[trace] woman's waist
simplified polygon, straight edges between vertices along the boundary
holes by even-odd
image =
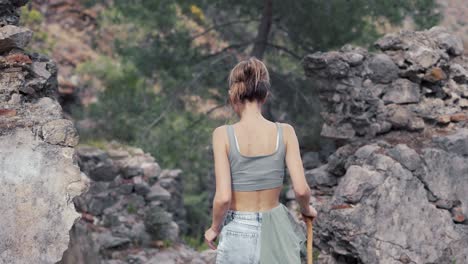
[[[258,210],[250,210],[237,207],[234,209],[231,208],[227,210],[227,214],[233,216],[238,216],[239,218],[250,219],[248,218],[255,219],[255,216],[261,215],[265,213],[270,212],[280,207],[282,203],[278,202],[276,204],[269,206],[265,208],[262,208]]]

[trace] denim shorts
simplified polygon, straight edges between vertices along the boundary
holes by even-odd
[[[260,261],[260,239],[262,216],[262,212],[238,211],[232,210],[228,210],[223,222],[221,232],[219,236],[219,241],[217,247],[216,264],[258,264]]]

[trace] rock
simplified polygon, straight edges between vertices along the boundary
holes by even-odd
[[[115,203],[115,198],[113,197],[109,194],[103,193],[98,196],[94,196],[89,203],[88,208],[88,212],[92,214],[93,215],[98,216],[102,214],[104,210],[105,209],[111,206]]]
[[[452,152],[462,156],[468,156],[468,129],[466,128],[462,128],[457,131],[457,132],[450,135],[438,137],[434,137],[433,140],[434,143],[438,144],[439,147],[449,152]]]
[[[401,38],[395,33],[387,33],[385,36],[377,40],[374,44],[377,47],[384,51],[387,50],[393,50],[404,49],[406,45],[405,46]]]
[[[382,98],[385,104],[392,103],[402,104],[405,103],[416,103],[420,101],[420,94],[418,85],[408,80],[404,79],[396,79],[392,84],[385,92],[384,96]]]
[[[293,188],[289,188],[285,195],[288,200],[294,200],[295,198],[295,193]]]
[[[335,191],[334,197],[335,201],[341,201],[341,199],[345,199],[343,200],[350,203],[356,203],[360,201],[362,197],[370,194],[376,187],[382,183],[385,177],[379,173],[374,171],[370,171],[361,167],[356,166],[352,165],[348,169],[346,173]]]
[[[425,172],[421,177],[428,189],[432,192],[435,197],[449,201],[460,201],[462,210],[464,212],[468,212],[468,200],[464,192],[465,188],[468,188],[467,174],[468,166],[467,164],[468,158],[457,155],[457,152],[447,152],[441,149],[427,148],[423,150],[423,155],[422,157],[427,165],[425,169]]]
[[[371,154],[380,149],[382,149],[377,145],[365,145],[356,150],[356,151],[354,154],[355,157],[359,159],[364,160],[369,158]]]
[[[145,199],[149,201],[162,200],[167,200],[171,199],[171,194],[165,189],[160,186],[158,183],[151,186],[150,192],[145,196]]]
[[[33,111],[33,115],[38,119],[40,118],[37,116],[44,116],[48,118],[44,120],[52,120],[61,119],[62,117],[62,108],[58,102],[48,97],[45,97],[38,99],[31,107]]]
[[[129,244],[130,242],[131,241],[127,238],[123,237],[115,237],[108,233],[104,233],[99,236],[99,243],[103,249],[108,249],[125,246]]]
[[[433,27],[432,29],[418,32],[403,30],[397,33],[388,34],[374,43],[383,51],[372,54],[362,51],[353,51],[344,45],[339,51],[317,52],[305,56],[303,64],[306,76],[312,79],[321,101],[321,114],[324,120],[320,135],[332,140],[340,140],[344,143],[352,141],[356,138],[369,138],[390,133],[396,130],[415,132],[425,131],[434,121],[440,124],[465,121],[467,116],[460,113],[468,107],[467,71],[468,67],[466,60],[459,56],[458,41],[444,28]],[[362,55],[356,57],[355,66],[350,58],[355,53]],[[405,105],[403,108],[385,107],[393,104]],[[444,118],[438,120],[438,116],[449,116],[458,115],[448,120]],[[346,63],[347,67],[337,67],[339,61]]]
[[[324,137],[336,139],[348,139],[352,138],[355,134],[356,133],[352,127],[350,123],[346,123],[339,127],[334,127],[327,125],[329,124],[324,123],[322,129],[321,133],[320,135]]]
[[[431,37],[435,38],[435,40],[439,46],[440,48],[445,50],[450,54],[454,56],[457,56],[462,55],[463,51],[463,44],[461,39],[455,35],[448,33],[446,28],[438,26],[434,27],[432,27],[428,32]]]
[[[378,54],[373,57],[369,63],[369,68],[372,73],[369,78],[375,83],[389,83],[398,77],[398,69],[397,65],[393,62],[389,56],[385,54]]]
[[[464,249],[468,248],[468,240],[466,239],[461,239],[461,240],[450,242],[447,246],[442,252],[441,256],[434,261],[433,264],[438,263],[453,263],[454,260],[460,260],[464,261],[464,260],[468,259],[468,257]]]
[[[315,168],[321,165],[321,163],[318,152],[307,152],[303,154],[302,159],[303,164],[304,168],[309,169]]]
[[[347,255],[347,261],[359,261],[363,263],[382,263],[391,262],[396,258],[415,263],[426,263],[434,261],[439,257],[439,253],[452,241],[460,240],[461,236],[456,230],[450,215],[446,210],[438,209],[431,204],[427,197],[427,191],[424,182],[400,165],[400,163],[382,154],[377,154],[375,146],[362,146],[359,152],[360,158],[353,159],[358,165],[354,163],[349,166],[345,175],[339,182],[334,192],[332,202],[319,208],[325,210],[318,218],[315,227],[321,249],[333,252],[333,261]],[[407,152],[412,151],[401,145],[391,151]],[[412,164],[404,158],[400,159],[408,164]],[[356,206],[343,206],[353,202]],[[428,242],[427,237],[437,237]],[[414,252],[413,247],[418,248],[418,253]],[[422,222],[424,218],[432,221]],[[430,167],[439,167],[438,163]],[[433,175],[444,175],[439,172]],[[418,170],[422,174],[426,170]],[[350,240],[355,242],[351,243],[345,242]],[[450,234],[450,238],[444,234]]]
[[[468,115],[464,113],[457,113],[455,114],[454,114],[450,116],[450,120],[453,122],[460,122],[468,120]]]
[[[388,121],[392,124],[392,127],[399,128],[407,128],[412,117],[412,113],[408,110],[406,108],[400,107],[396,105],[391,105],[387,108],[390,109],[388,113],[389,113]]]
[[[161,169],[158,163],[150,162],[143,162],[145,163],[141,164],[141,168],[143,169],[143,176],[153,180],[157,180],[161,172]]]
[[[90,255],[102,255],[108,258],[104,263],[123,260],[130,261],[148,260],[153,259],[154,246],[166,249],[174,246],[165,245],[168,240],[179,245],[180,241],[179,235],[184,228],[188,228],[185,218],[185,213],[182,194],[183,194],[181,169],[170,170],[166,169],[162,170],[153,157],[137,148],[129,147],[113,142],[102,144],[102,148],[81,145],[78,149],[79,165],[90,178],[90,187],[88,192],[73,199],[77,210],[88,216],[76,224],[85,227],[74,233],[70,247],[74,250],[66,251],[63,264],[88,264],[79,256]],[[74,241],[86,241],[91,240],[94,247],[76,245]],[[183,260],[194,258],[199,254],[193,251]],[[173,259],[180,258],[183,253],[175,251]],[[127,252],[131,244],[132,253]],[[127,173],[127,177],[123,177],[123,172]],[[131,170],[139,172],[134,174]],[[142,252],[140,255],[134,252]]]
[[[202,251],[200,255],[203,261],[205,261],[205,263],[213,263],[215,261],[216,255],[216,251],[214,250],[209,249],[207,250]]]
[[[90,236],[82,236],[78,235],[87,232],[87,224],[81,221],[77,221],[77,223],[75,223],[70,231],[70,242],[68,247],[66,251],[64,252],[63,257],[57,264],[70,263],[81,263],[98,264],[102,263],[102,259],[98,252],[99,248]]]
[[[468,79],[468,70],[459,64],[454,64],[450,65],[450,75],[452,79],[458,83],[464,84],[462,83],[467,83]]]
[[[391,148],[388,152],[389,156],[393,158],[402,164],[406,168],[411,171],[413,171],[421,167],[421,162],[422,162],[418,154],[418,153],[404,144],[397,144],[395,147]]]
[[[433,83],[435,83],[446,79],[447,77],[447,76],[443,70],[439,67],[433,67],[424,75],[423,80]]]
[[[427,68],[431,67],[436,64],[436,63],[440,58],[440,57],[439,53],[429,48],[421,46],[413,46],[407,51],[405,59],[413,64],[413,65],[418,66],[422,68]]]
[[[309,186],[317,188],[317,187],[322,186],[333,186],[337,184],[337,178],[327,171],[328,167],[328,163],[323,165],[317,168],[305,171],[305,173],[306,179],[309,185]]]
[[[466,216],[465,216],[461,207],[453,207],[451,211],[452,215],[452,219],[457,223],[462,223],[462,224],[466,222]]]
[[[338,148],[336,152],[329,156],[328,161],[328,165],[327,170],[334,175],[339,177],[344,175],[346,171],[345,164],[347,160],[353,153],[353,148],[352,146],[348,144]]]
[[[32,32],[28,29],[19,26],[19,8],[28,2],[24,0],[0,0],[0,176],[0,194],[1,198],[0,209],[2,213],[0,235],[0,263],[56,263],[60,260],[70,241],[69,232],[75,222],[81,215],[75,211],[74,201],[76,197],[85,191],[90,183],[77,165],[74,146],[78,143],[78,137],[72,123],[59,122],[58,127],[47,123],[63,119],[63,111],[54,96],[57,90],[56,68],[54,62],[49,59],[39,59],[39,55],[31,55],[25,49],[32,36]],[[60,138],[60,134],[65,134],[68,138]],[[41,131],[45,132],[46,140],[42,136]],[[42,68],[44,62],[48,66]],[[48,80],[43,79],[48,75]]]
[[[468,116],[465,110],[468,106],[467,63],[458,40],[444,28],[434,27],[429,30],[416,32],[404,30],[386,35],[374,44],[383,51],[364,56],[357,66],[351,66],[345,46],[337,52],[317,52],[305,57],[304,68],[306,75],[311,78],[319,95],[323,120],[321,136],[329,136],[338,147],[328,158],[326,163],[304,173],[313,192],[312,201],[319,214],[314,225],[314,244],[319,254],[321,263],[425,263],[429,264],[458,262],[465,263],[468,258],[468,222],[467,218],[468,204],[466,193],[468,189],[468,130],[465,126]],[[343,60],[351,67],[337,75],[330,74],[330,58]],[[296,198],[290,190],[285,197],[289,200]]]
[[[135,186],[134,184],[135,192],[138,194],[144,196],[150,192],[151,190],[151,188],[147,182],[145,181],[140,177],[135,177],[134,180]]]
[[[0,2],[0,27],[2,27],[6,25],[18,25],[19,23],[20,17],[20,13],[18,9],[20,7],[26,4],[28,0],[4,0]]]
[[[76,146],[79,141],[79,137],[76,129],[72,121],[65,119],[59,119],[53,120],[48,122],[42,126],[42,134],[44,141],[49,142],[47,143],[65,146]]]
[[[14,26],[15,25],[7,25],[0,28],[0,54],[10,50],[14,48],[18,48],[23,49],[27,46],[32,36],[32,31],[26,28]]]
[[[171,215],[165,211],[165,210],[158,206],[154,206],[147,209],[145,216],[144,221],[146,229],[153,239],[163,239],[167,238],[167,233],[166,229],[168,229],[172,220]]]
[[[42,78],[46,80],[50,78],[52,75],[47,69],[47,63],[45,62],[33,62],[32,64],[32,68],[31,68],[34,74],[38,75],[37,76]]]
[[[139,158],[130,158],[126,160],[126,164],[124,168],[122,170],[122,175],[125,179],[129,179],[133,177],[138,176],[144,175],[144,171],[143,168],[140,167],[140,161],[137,159]]]
[[[29,263],[33,260],[37,263],[53,263],[59,261],[69,242],[68,232],[79,215],[76,211],[71,200],[76,194],[76,190],[85,190],[84,186],[80,186],[81,174],[73,159],[73,149],[55,145],[47,144],[33,135],[29,129],[18,128],[13,132],[0,136],[0,162],[2,166],[2,172],[0,194],[3,198],[0,207],[2,214],[0,237],[0,248],[6,249],[0,252],[1,263]],[[71,184],[76,185],[68,189]]]
[[[18,93],[23,85],[25,81],[26,72],[22,72],[20,68],[11,68],[7,71],[3,70],[0,74],[0,94],[9,94]]]
[[[82,146],[78,148],[80,166],[90,179],[94,181],[104,181],[109,182],[114,180],[118,172],[114,165],[114,163],[107,153],[97,148],[86,146]]]
[[[324,69],[323,75],[320,71],[321,77],[328,77],[326,76],[337,78],[341,78],[347,75],[349,71],[350,66],[342,56],[337,52],[333,52],[323,53],[319,52],[315,54],[308,55],[304,58],[303,63],[304,68],[310,69],[312,71],[306,71],[309,73],[317,72],[314,70],[320,69]]]

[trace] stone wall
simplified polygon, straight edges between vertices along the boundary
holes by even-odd
[[[371,54],[365,50],[347,45],[338,51],[311,54],[304,58],[305,73],[316,81],[322,104],[322,115],[325,121],[320,135],[329,138],[349,140],[355,137],[374,137],[394,129],[410,131],[421,131],[428,125],[436,123],[446,125],[451,122],[466,121],[468,105],[467,60],[462,56],[463,46],[460,39],[448,33],[441,27],[435,27],[430,30],[419,32],[402,31],[398,34],[389,34],[377,41],[374,45],[381,49],[382,53]]]
[[[61,263],[77,264],[112,263],[210,263],[214,256],[211,250],[200,254],[186,245],[180,236],[187,226],[182,194],[183,192],[182,173],[180,169],[169,170],[161,168],[152,156],[138,148],[130,147],[113,142],[101,148],[86,146],[78,147],[79,165],[91,181],[89,191],[74,199],[76,207],[83,217],[75,225],[71,231],[72,237],[69,249],[65,253]]]
[[[54,62],[46,56],[24,50],[33,34],[30,30],[18,26],[19,18],[18,8],[28,1],[2,0],[0,4],[0,194],[1,198],[0,209],[2,216],[0,220],[0,263],[53,263],[59,261],[69,242],[69,230],[79,215],[75,210],[72,199],[86,189],[86,176],[81,173],[77,163],[74,147],[79,141],[73,122],[64,118],[61,107],[56,100],[57,84],[57,69]]]
[[[307,75],[315,81],[320,97],[324,123],[321,134],[336,141],[339,149],[328,157],[327,162],[306,171],[306,177],[313,190],[313,204],[320,210],[314,226],[314,244],[320,252],[319,263],[468,263],[468,199],[466,193],[468,189],[468,66],[460,40],[442,27],[434,27],[428,30],[417,32],[404,31],[387,35],[375,42],[381,52],[371,53],[361,48],[345,45],[340,50],[310,54],[304,60],[304,68]]]

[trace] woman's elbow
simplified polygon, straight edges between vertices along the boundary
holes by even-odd
[[[298,188],[300,189],[295,190],[295,195],[299,197],[306,197],[311,195],[311,191],[309,186],[307,185],[306,185],[302,188]]]
[[[219,204],[229,204],[231,201],[231,196],[229,195],[216,195],[215,198],[215,202],[217,202]]]

